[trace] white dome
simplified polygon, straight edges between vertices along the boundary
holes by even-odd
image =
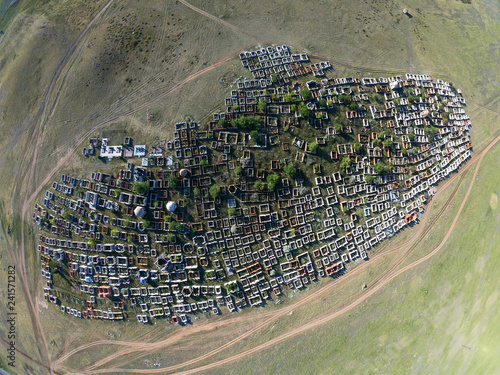
[[[181,169],[179,173],[181,177],[186,177],[188,173],[189,172],[185,169]]]
[[[143,218],[145,216],[146,212],[143,206],[138,206],[134,209],[134,213],[136,217]]]
[[[167,210],[170,212],[174,212],[176,210],[177,206],[177,204],[175,202],[171,201],[169,201],[166,206]]]

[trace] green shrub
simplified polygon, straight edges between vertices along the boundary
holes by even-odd
[[[287,164],[283,169],[286,174],[291,178],[296,178],[298,175],[298,171],[296,167],[292,164]]]
[[[169,187],[174,188],[178,187],[179,183],[178,179],[172,174],[173,175],[170,175],[168,179],[169,183]]]
[[[226,128],[228,123],[226,119],[224,118],[222,118],[218,120],[218,126],[221,128]]]
[[[367,175],[365,178],[366,182],[368,183],[372,183],[374,181],[375,177],[376,176],[371,175]]]
[[[309,118],[311,116],[312,112],[303,101],[299,105],[298,110],[301,117],[305,119]]]
[[[258,180],[254,183],[254,185],[253,186],[255,190],[262,191],[264,188],[264,183],[262,181]]]
[[[308,144],[308,150],[313,153],[315,153],[317,150],[319,146],[318,146],[317,142],[312,142]]]
[[[217,197],[220,193],[221,190],[219,186],[215,184],[209,188],[209,194],[213,197]]]
[[[133,185],[133,191],[138,194],[145,195],[149,192],[149,183],[146,181],[142,182],[136,181]]]
[[[351,160],[349,157],[343,157],[342,162],[341,160],[340,166],[341,170],[346,171],[350,168]]]
[[[267,108],[267,104],[265,100],[262,97],[258,102],[257,107],[260,112],[266,112]]]
[[[268,189],[272,191],[275,190],[279,183],[280,179],[279,175],[275,174],[269,174],[266,179],[268,184]]]
[[[302,89],[301,87],[300,93],[304,100],[307,100],[311,98],[312,96],[311,92],[307,87],[303,87]]]
[[[250,137],[252,141],[256,144],[258,144],[259,138],[259,132],[256,130],[252,130],[250,133]]]

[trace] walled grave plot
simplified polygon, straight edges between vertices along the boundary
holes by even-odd
[[[87,179],[63,174],[48,187],[42,201],[34,206],[33,220],[40,228],[37,248],[41,258],[42,274],[47,280],[44,290],[46,300],[60,305],[62,312],[83,318],[116,320],[133,319],[145,323],[162,318],[182,325],[198,313],[207,311],[217,314],[278,301],[292,289],[305,288],[319,278],[341,276],[354,262],[365,261],[380,242],[417,223],[440,181],[456,171],[471,155],[470,131],[471,121],[464,108],[466,104],[461,92],[450,83],[422,74],[375,78],[334,77],[334,70],[329,62],[311,62],[305,53],[291,53],[289,46],[281,45],[240,53],[242,65],[250,70],[252,77],[238,80],[218,112],[206,123],[200,125],[191,120],[175,124],[174,138],[148,146],[146,139],[137,143],[127,136],[120,146],[112,146],[108,139],[91,138],[81,157],[107,157],[115,172],[92,171]]]

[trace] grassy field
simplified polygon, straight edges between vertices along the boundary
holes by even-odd
[[[261,43],[284,43],[331,61],[338,76],[377,76],[414,71],[453,81],[465,93],[473,123],[473,146],[484,145],[498,130],[500,105],[499,62],[500,8],[497,1],[487,0],[466,4],[461,1],[423,0],[410,9],[411,19],[401,12],[410,5],[402,1],[316,1],[282,0],[271,2],[192,0],[188,2],[217,18],[208,18],[179,1],[119,2],[93,1],[21,1],[2,19],[0,41],[0,182],[0,258],[0,299],[5,300],[5,266],[20,262],[21,229],[20,214],[23,202],[34,192],[60,159],[66,157],[65,171],[93,167],[78,156],[69,154],[89,134],[111,129],[124,129],[144,141],[169,138],[174,123],[189,115],[201,123],[219,106],[236,78],[246,73],[237,60],[237,52]],[[217,372],[260,372],[262,366],[275,373],[381,372],[492,373],[498,365],[493,354],[498,351],[498,279],[494,271],[498,264],[498,208],[499,180],[494,168],[500,150],[497,146],[484,160],[474,190],[460,220],[460,229],[454,233],[444,249],[433,259],[391,282],[378,294],[347,315],[230,366],[213,370]],[[27,307],[33,305],[45,335],[51,360],[87,342],[98,340],[162,340],[179,332],[159,326],[148,327],[79,321],[61,315],[59,311],[36,298],[43,288],[29,223],[24,234],[28,285],[18,284],[18,348],[37,361],[48,363],[47,354],[34,332],[38,323]],[[324,286],[326,281],[284,300],[282,304],[245,311],[233,325],[227,316],[196,321],[195,325],[211,327],[208,323],[219,322],[215,336],[211,331],[199,333],[162,349],[105,364],[151,369],[152,363],[161,359],[165,368],[216,348],[258,324],[268,311],[284,309]],[[396,252],[368,263],[360,274],[337,287],[331,296],[279,318],[256,336],[252,336],[206,362],[239,352],[346,303],[365,282],[369,284],[394,263],[400,253]],[[439,242],[460,203],[458,199],[406,262],[419,258]],[[120,349],[105,343],[70,357],[65,366],[77,369]],[[19,354],[17,373],[47,373],[46,369]],[[412,236],[413,228],[390,241],[387,246],[403,242]],[[222,60],[220,65],[191,79],[193,74]],[[464,195],[470,174],[456,196]],[[152,123],[146,122],[146,111],[156,116]],[[32,164],[36,166],[33,180],[28,179]],[[86,32],[86,26],[96,16],[95,22]],[[12,228],[13,236],[6,235],[8,225]],[[1,324],[0,337],[6,336]]]

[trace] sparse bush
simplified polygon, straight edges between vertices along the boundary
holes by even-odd
[[[216,197],[221,194],[220,193],[221,190],[219,186],[215,184],[209,188],[209,193],[212,197]]]
[[[292,164],[287,164],[283,169],[286,174],[291,178],[296,178],[298,175],[298,171],[296,167]]]
[[[307,100],[311,98],[312,96],[311,92],[307,87],[303,87],[302,89],[301,87],[300,93],[304,100]]]
[[[317,150],[319,146],[318,146],[317,142],[312,142],[308,144],[308,150],[313,153],[315,153]]]
[[[266,179],[268,184],[268,189],[272,191],[275,190],[279,183],[280,179],[279,175],[275,174],[269,174]]]
[[[262,181],[258,180],[254,183],[254,185],[253,186],[255,190],[262,191],[264,188],[264,183]]]
[[[145,195],[149,192],[149,183],[146,181],[142,182],[136,181],[133,185],[133,191],[138,194]]]

